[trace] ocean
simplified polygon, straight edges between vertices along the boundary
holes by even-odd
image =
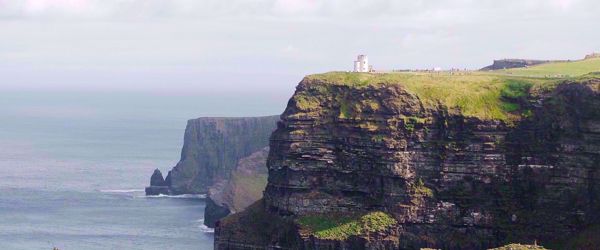
[[[188,119],[204,116],[248,116],[277,114],[283,110],[285,96],[276,98],[196,95],[142,94],[138,93],[14,92],[0,93],[0,249],[52,249],[56,247],[62,250],[81,249],[212,249],[213,232],[202,224],[205,204],[200,197],[191,195],[146,197],[143,191],[153,170],[158,168],[165,173],[179,160],[185,126]]]

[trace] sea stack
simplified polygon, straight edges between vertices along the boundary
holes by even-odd
[[[168,184],[163,177],[162,173],[159,169],[155,169],[151,177],[150,184],[150,186],[145,188],[146,195],[152,195],[169,194],[169,188]]]

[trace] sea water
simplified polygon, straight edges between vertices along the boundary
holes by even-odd
[[[284,102],[276,99],[262,98],[248,99],[232,97],[120,93],[5,92],[0,94],[0,249],[52,249],[56,247],[62,250],[78,249],[212,249],[213,232],[203,225],[204,202],[200,196],[166,196],[146,197],[143,191],[153,170],[157,167],[165,173],[178,161],[187,119],[203,116],[246,116],[275,114],[282,111]]]

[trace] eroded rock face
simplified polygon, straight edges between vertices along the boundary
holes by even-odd
[[[181,154],[181,160],[169,173],[165,180],[159,170],[155,170],[151,178],[151,186],[146,188],[146,195],[173,194],[207,194],[207,205],[205,211],[205,222],[207,226],[213,227],[215,222],[227,215],[242,210],[262,197],[262,193],[266,185],[267,172],[266,163],[269,139],[271,133],[276,127],[279,116],[267,116],[265,117],[235,118],[200,118],[188,121],[185,133],[184,144]]]
[[[279,116],[268,116],[264,117],[230,118],[201,118],[189,120],[184,134],[184,144],[181,154],[181,159],[169,173],[163,182],[168,188],[170,194],[206,194],[210,186],[223,179],[228,179],[230,174],[236,167],[239,160],[267,147],[270,134],[275,129]],[[162,178],[160,171],[155,171],[151,178],[151,182],[159,183]],[[154,185],[150,186],[164,186],[162,185]]]
[[[195,194],[199,193],[203,194],[208,192],[208,188],[220,179],[227,178],[231,171],[235,169],[239,159],[246,157],[268,146],[268,139],[279,118],[274,116],[266,117],[232,118],[201,118],[188,121],[184,139],[184,144],[179,162],[169,173],[171,183],[170,187],[173,193],[178,194],[190,193]]]
[[[425,107],[419,99],[398,85],[382,85],[355,87],[304,80],[298,87],[271,138],[268,163],[269,177],[264,202],[265,212],[283,218],[292,218],[315,213],[346,213],[380,210],[391,214],[400,223],[395,234],[377,236],[396,239],[392,245],[379,244],[370,236],[352,242],[365,242],[361,246],[351,245],[362,249],[416,249],[423,247],[450,249],[483,249],[511,242],[529,242],[548,243],[574,235],[584,228],[599,224],[600,190],[598,183],[600,163],[600,81],[592,80],[580,83],[563,83],[551,93],[529,104],[533,115],[515,124],[465,117],[444,107]],[[270,242],[243,240],[244,221],[248,221],[243,211],[216,230],[215,249],[239,249],[227,242],[240,242],[260,248],[279,245],[300,249],[327,249],[311,237],[297,235],[295,243],[283,242],[276,238],[295,238],[288,234],[270,238]],[[324,245],[342,245],[351,243],[329,242]]]
[[[150,181],[150,186],[168,186],[164,179],[162,174],[160,170],[159,169],[155,169],[155,171],[154,171]]]
[[[266,164],[269,148],[266,147],[250,155],[239,160],[236,169],[232,171],[229,178],[225,178],[220,180],[210,187],[207,197],[207,206],[205,210],[205,226],[214,227],[216,222],[227,215],[241,211],[260,199],[267,184],[267,169]]]
[[[150,186],[146,187],[145,190],[146,195],[152,195],[169,194],[169,186],[167,182],[165,181],[161,172],[159,169],[155,169],[151,177],[150,184]]]

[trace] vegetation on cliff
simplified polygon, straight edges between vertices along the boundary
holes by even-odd
[[[332,72],[323,74],[308,76],[307,79],[321,81],[332,84],[341,84],[359,88],[372,85],[401,84],[410,92],[418,96],[424,105],[433,108],[441,104],[447,107],[452,111],[456,110],[467,116],[485,119],[492,119],[508,121],[519,119],[519,113],[514,113],[520,109],[519,101],[513,98],[527,96],[531,89],[544,89],[548,86],[554,86],[561,79],[549,78],[536,78],[518,77],[495,75],[477,72],[466,73],[461,75],[455,75],[448,73],[397,73],[381,74]],[[313,101],[309,105],[314,109],[318,104]],[[303,104],[308,102],[303,101],[309,98],[301,98]]]
[[[342,85],[357,88],[363,88],[371,86],[398,84],[406,88],[406,90],[415,95],[428,107],[436,109],[440,104],[448,108],[450,112],[457,112],[468,117],[474,117],[486,120],[499,120],[511,123],[529,115],[531,111],[522,105],[527,102],[527,97],[534,97],[550,91],[563,81],[580,77],[591,72],[600,71],[600,59],[596,58],[579,61],[542,64],[531,67],[506,70],[488,71],[440,72],[410,72],[376,73],[332,72],[307,76],[307,81],[318,82],[333,85]],[[308,110],[314,110],[318,108],[319,102],[312,96],[298,96],[297,101],[299,106]],[[340,117],[348,117],[347,107]],[[319,87],[326,92],[328,87]]]
[[[547,63],[525,68],[517,68],[495,71],[498,73],[508,74],[518,76],[547,77],[575,77],[583,75],[589,73],[589,72],[600,71],[600,58],[592,58],[590,59],[567,62],[559,62]]]
[[[352,236],[357,236],[366,235],[370,233],[383,231],[397,224],[397,222],[393,217],[383,212],[375,211],[361,215],[351,214],[353,215],[343,214],[323,214],[302,216],[296,220],[300,226],[309,233],[320,239],[339,240],[344,240]]]
[[[335,73],[308,77],[301,82],[283,114],[277,130],[272,134],[268,161],[269,177],[263,204],[226,218],[216,230],[216,249],[280,248],[303,249],[414,249],[425,246],[447,249],[487,249],[514,242],[528,243],[536,241],[554,249],[576,249],[583,245],[598,245],[588,240],[598,234],[591,231],[577,238],[582,229],[598,224],[598,186],[596,180],[598,152],[600,75],[592,74],[576,77],[528,77],[479,72],[461,75],[446,73],[405,73],[383,74]],[[501,249],[544,249],[536,246],[509,245]],[[364,82],[345,82],[334,77],[365,78]],[[555,245],[566,239],[577,239],[574,243],[560,247]],[[503,121],[513,121],[512,127]]]

